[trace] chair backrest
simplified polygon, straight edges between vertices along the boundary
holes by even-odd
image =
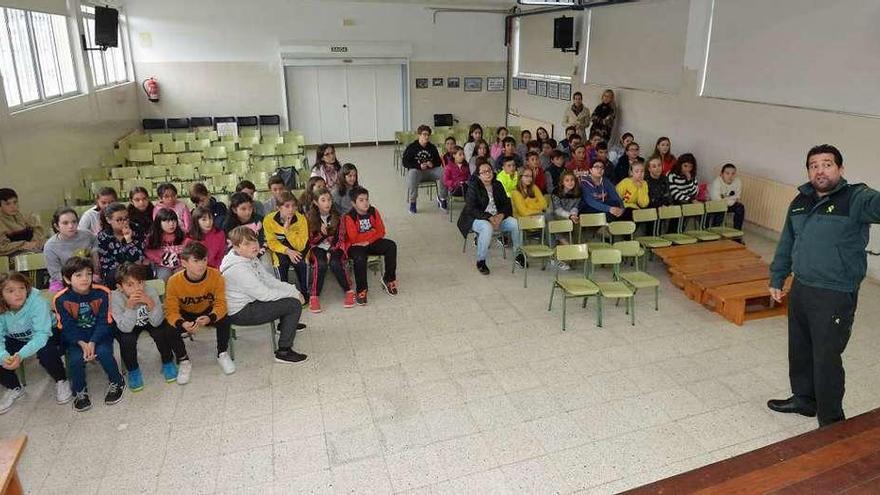
[[[595,266],[620,264],[622,259],[622,255],[620,250],[612,248],[603,248],[599,249],[596,249],[591,252],[591,264]]]
[[[94,207],[94,205],[79,205],[77,206],[72,206],[72,207],[77,213],[77,215],[81,217],[85,212]]]
[[[0,273],[6,273],[10,271],[10,267],[9,258],[5,256],[0,256]]]
[[[225,168],[223,163],[213,162],[205,162],[198,167],[199,174],[203,176],[217,176],[222,175],[227,172],[234,172]]]
[[[705,209],[706,213],[726,213],[728,208],[727,201],[723,199],[719,200],[710,201],[705,203]]]
[[[227,153],[230,160],[237,161],[249,161],[251,154],[251,150],[246,149],[242,150],[238,150],[230,152],[227,149]]]
[[[178,163],[186,163],[197,164],[202,162],[203,153],[199,151],[190,151],[192,152],[181,153],[177,155],[178,159]]]
[[[158,294],[161,298],[164,296],[166,287],[164,281],[160,279],[154,279],[152,280],[147,280],[145,283],[147,286],[153,288]]]
[[[203,151],[211,146],[211,141],[208,139],[197,139],[188,141],[187,146],[190,151]]]
[[[184,132],[172,132],[173,139],[176,141],[192,141],[196,139],[196,132],[182,131]]]
[[[179,153],[186,152],[186,142],[182,141],[174,141],[170,142],[163,142],[161,146],[162,146],[162,153]]]
[[[270,175],[270,173],[262,171],[257,171],[251,170],[251,172],[246,175],[245,179],[249,180],[254,183],[258,190],[268,190],[268,182]]]
[[[45,255],[42,253],[28,253],[15,256],[12,261],[16,271],[23,272],[41,270],[47,268]]]
[[[241,138],[242,137],[246,137],[248,138],[255,137],[259,140],[261,134],[259,129],[251,128],[242,128],[239,134]]]
[[[283,156],[290,155],[295,155],[299,154],[299,146],[295,143],[281,143],[276,146],[276,153]]]
[[[632,210],[632,215],[634,223],[639,223],[656,221],[658,217],[656,209],[652,208],[645,209],[638,209]]]
[[[174,165],[178,163],[178,154],[168,153],[164,154],[158,154],[153,156],[153,163],[156,165],[168,166],[169,165]]]
[[[599,227],[607,225],[607,221],[605,213],[591,213],[581,214],[579,218],[579,225],[582,227]]]
[[[139,177],[138,167],[121,167],[119,168],[114,168],[110,169],[111,174],[111,178],[116,179],[130,179]]]
[[[608,227],[609,233],[613,236],[627,236],[631,235],[635,232],[636,226],[635,222],[631,221],[616,221],[608,223]]]
[[[277,134],[269,134],[261,136],[261,144],[266,144],[277,145],[283,143],[283,137]]]
[[[127,159],[131,162],[152,162],[153,153],[153,149],[135,149],[133,148],[128,150],[128,155]]]
[[[669,206],[660,206],[657,211],[659,220],[664,220],[680,218],[682,210],[680,205],[671,205]]]
[[[256,156],[274,156],[276,153],[276,144],[257,144],[253,146],[252,152]]]
[[[178,179],[193,180],[197,178],[196,170],[194,164],[180,164],[178,165],[169,167],[169,173],[173,178]]]
[[[167,143],[173,141],[173,135],[170,133],[150,133],[150,141],[158,143]]]
[[[536,215],[532,216],[521,217],[517,218],[519,229],[523,231],[536,230],[543,230],[545,226],[545,220],[543,215]]]
[[[633,241],[627,240],[625,241],[620,241],[616,242],[612,245],[613,249],[620,251],[622,257],[640,257],[641,247],[639,241]]]
[[[695,203],[690,203],[681,205],[682,217],[689,217],[702,216],[705,211],[703,203],[697,202]]]
[[[165,178],[168,174],[168,170],[166,166],[152,165],[154,166],[144,166],[140,168],[141,177],[150,178]]]
[[[244,149],[250,149],[259,144],[259,136],[243,136],[239,138],[239,148]],[[258,130],[253,130],[258,133]]]
[[[571,262],[588,260],[590,256],[588,248],[586,244],[571,244],[567,245],[560,245],[556,247],[556,258],[560,261]]]
[[[105,180],[110,178],[112,169],[96,167],[88,167],[80,169],[80,174],[83,180],[87,183],[97,180]]]
[[[143,187],[152,194],[155,194],[153,182],[148,179],[127,179],[123,181],[122,191],[119,192],[121,197],[127,196],[128,192],[132,190],[133,188],[138,186]]]
[[[201,140],[203,139],[207,139],[212,142],[218,140],[218,134],[216,130],[206,130],[204,131],[199,131],[197,134],[197,138]]]
[[[548,227],[550,234],[565,233],[571,233],[573,230],[573,222],[569,219],[563,219],[561,220],[554,220],[549,222]]]
[[[254,162],[251,172],[265,172],[269,174],[273,174],[277,171],[278,165],[277,160],[273,159],[264,159]]]
[[[119,156],[114,152],[106,154],[101,157],[101,163],[102,167],[115,167],[122,166],[125,161],[125,156]]]
[[[120,180],[109,180],[92,181],[90,185],[90,190],[93,195],[97,195],[99,190],[105,187],[110,187],[114,189],[118,193],[120,186]]]
[[[233,173],[242,176],[247,174],[250,170],[250,165],[248,161],[234,161],[230,160],[226,165],[226,173]],[[206,173],[202,171],[203,175]]]
[[[227,158],[227,150],[225,147],[213,146],[204,150],[203,155],[204,159],[209,160],[221,160]]]

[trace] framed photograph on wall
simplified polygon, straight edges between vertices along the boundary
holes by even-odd
[[[567,101],[571,101],[571,85],[567,83],[560,83],[559,88],[559,99]]]
[[[459,77],[449,77],[451,78],[447,78],[447,88],[454,88],[452,89],[460,88],[460,82],[461,82]]]
[[[537,81],[532,79],[528,79],[530,80],[527,80],[527,91],[529,95],[537,95]]]
[[[559,83],[555,82],[549,82],[547,86],[547,98],[559,99]]]
[[[444,85],[444,78],[442,77],[434,77],[436,78],[432,78],[432,87],[443,87]]]
[[[537,95],[542,97],[546,97],[547,95],[547,82],[545,81],[537,81]]]
[[[416,88],[420,89],[424,89],[428,88],[429,79],[425,78],[416,78],[415,82],[416,84]]]
[[[504,91],[505,87],[505,77],[487,77],[487,91]]]
[[[464,91],[477,92],[482,91],[482,77],[464,77]]]

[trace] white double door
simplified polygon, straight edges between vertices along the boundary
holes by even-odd
[[[394,140],[394,132],[403,129],[404,113],[404,89],[402,64],[388,65],[351,65],[289,66],[285,68],[289,126],[303,133],[307,144],[329,143],[340,144],[387,141]]]

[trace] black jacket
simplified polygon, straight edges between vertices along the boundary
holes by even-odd
[[[487,220],[492,216],[485,211],[489,203],[489,199],[488,192],[481,180],[477,177],[470,180],[467,185],[467,191],[465,197],[465,205],[458,220],[457,225],[463,236],[467,236],[471,229],[474,221],[478,219]],[[493,195],[497,211],[503,214],[505,218],[512,216],[512,205],[501,183],[493,178],[492,187]]]
[[[420,164],[425,161],[431,161],[436,169],[442,166],[442,161],[436,146],[430,142],[423,148],[417,140],[408,145],[404,151],[402,158],[403,166],[408,169],[421,169]]]
[[[669,205],[671,201],[670,198],[668,178],[662,175],[656,179],[653,178],[647,173],[645,179],[648,185],[649,203],[648,208],[654,208]]]

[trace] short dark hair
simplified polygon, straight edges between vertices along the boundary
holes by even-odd
[[[353,202],[361,195],[365,195],[369,196],[368,190],[363,187],[359,186],[354,186],[349,192],[349,199]]]
[[[527,159],[533,156],[537,158],[538,156],[539,158],[539,153],[535,151],[529,151],[528,153],[527,151],[526,157]]]
[[[299,202],[297,198],[289,191],[285,191],[281,192],[279,199],[276,203],[276,207],[281,208],[285,203],[292,202],[296,210],[299,206]]]
[[[122,264],[116,271],[116,282],[119,284],[123,283],[126,279],[131,278],[138,281],[144,281],[148,279],[150,274],[148,266],[143,264],[126,262]]]
[[[561,151],[557,149],[555,149],[551,152],[550,156],[551,160],[557,158],[564,158],[565,154]]]
[[[280,176],[276,175],[272,175],[269,179],[267,184],[270,189],[272,185],[279,184],[286,187],[286,184],[284,180]]]
[[[208,251],[205,245],[200,242],[196,241],[188,244],[183,248],[180,254],[180,259],[187,260],[192,259],[199,260],[207,259]]]
[[[200,182],[195,182],[190,187],[190,197],[205,197],[209,196],[209,192],[207,188],[204,183]]]
[[[541,147],[541,143],[537,140],[531,140],[527,142],[527,148],[539,148]]]
[[[556,140],[552,138],[548,138],[547,140],[543,141],[542,145],[543,144],[548,144],[552,147],[550,148],[557,148],[558,144]]]
[[[572,97],[579,96],[583,96],[581,92],[580,91],[576,91],[576,92],[572,94]]]
[[[511,144],[516,145],[516,141],[513,137],[509,136],[506,136],[502,141],[502,145],[504,145]]]
[[[685,163],[691,163],[693,167],[692,173],[695,177],[697,173],[697,161],[694,155],[690,153],[685,153],[680,155],[674,164],[671,172],[677,175],[682,175],[682,165]]]
[[[627,137],[633,138],[634,140],[634,136],[633,134],[629,132],[624,132],[626,133],[622,134],[620,138],[621,142]]]
[[[118,199],[117,193],[115,189],[111,187],[101,187],[96,195],[96,199],[97,198],[105,196],[112,196],[114,199]]]
[[[91,259],[89,258],[78,256],[73,256],[64,263],[62,270],[62,277],[65,279],[69,279],[76,273],[86,269],[93,271],[93,264]]]
[[[565,130],[566,133],[570,130],[577,132],[577,127],[573,125],[570,125],[566,127]]]
[[[19,198],[15,190],[10,188],[0,188],[0,201],[8,201],[15,198]]]
[[[254,183],[252,181],[245,179],[246,180],[241,180],[237,185],[235,189],[236,192],[241,192],[245,189],[250,189],[256,191],[256,187]]]
[[[445,138],[444,143],[448,143],[450,140],[454,143],[456,143],[456,141],[455,137],[450,135]]]
[[[530,137],[531,137],[532,134],[530,130],[528,129],[523,129],[520,134],[521,139],[527,132]]]
[[[805,165],[809,169],[809,160],[812,156],[820,154],[833,154],[835,164],[839,167],[843,166],[843,159],[842,154],[838,148],[829,144],[823,144],[812,147],[808,152]]]
[[[161,199],[165,192],[171,191],[176,195],[178,194],[178,190],[173,184],[169,183],[163,183],[158,186],[157,191],[157,196]]]
[[[734,164],[730,163],[727,163],[723,165],[721,171],[722,173],[728,169],[732,169],[736,170],[736,166]]]
[[[513,162],[515,166],[516,164],[516,160],[515,156],[506,156],[502,155],[502,166],[507,164],[507,163]]]
[[[579,134],[576,133],[568,137],[569,141],[569,142],[576,139],[582,141],[583,141],[583,137]]]
[[[606,141],[602,141],[597,144],[597,150],[608,150],[608,144]]]
[[[417,134],[421,134],[423,132],[427,131],[429,135],[433,132],[430,126],[423,124],[417,128]]]

